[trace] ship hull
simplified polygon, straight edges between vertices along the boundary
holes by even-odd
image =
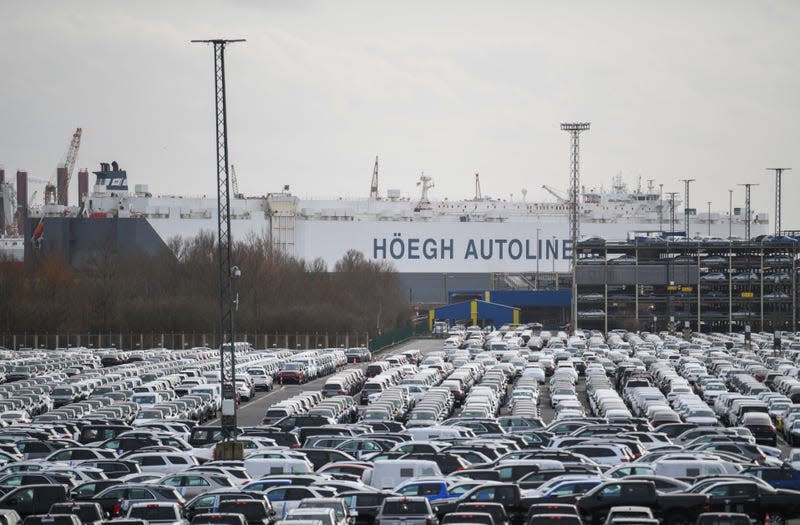
[[[553,218],[520,222],[452,222],[357,220],[346,221],[294,220],[291,229],[277,226],[269,217],[258,216],[232,221],[232,236],[235,242],[262,238],[295,257],[308,261],[320,259],[331,269],[350,250],[361,252],[367,260],[391,265],[397,272],[405,274],[426,274],[451,273],[474,274],[543,272],[563,272],[569,270],[572,250],[567,221]],[[166,251],[174,238],[189,239],[203,232],[216,234],[216,218],[212,215],[201,219],[152,219],[137,217],[44,217],[44,233],[38,247],[30,241],[40,218],[29,218],[26,223],[26,258],[41,253],[61,253],[76,267],[83,267],[104,253],[130,254],[140,252],[153,255]],[[596,236],[611,241],[627,240],[634,232],[659,231],[658,224],[628,222],[624,223],[589,223],[580,225],[582,237]],[[722,222],[711,224],[710,236],[724,238],[729,234],[729,224]],[[767,233],[767,225],[750,225],[753,236]],[[709,224],[698,223],[691,226],[706,236],[709,232]],[[734,224],[733,235],[742,235],[742,226]]]

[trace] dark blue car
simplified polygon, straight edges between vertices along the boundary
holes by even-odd
[[[800,490],[800,471],[788,466],[772,467],[765,466],[761,467],[749,467],[741,473],[757,477],[761,479],[770,485],[775,488],[794,490]]]

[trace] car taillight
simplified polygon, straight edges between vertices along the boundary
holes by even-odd
[[[112,514],[113,516],[117,516],[120,514],[121,510],[121,503],[118,502],[114,504],[114,505],[112,508]]]
[[[432,519],[430,518],[426,518],[425,525],[432,525]]]
[[[380,521],[379,519],[375,519],[374,521],[374,525],[380,525]]]

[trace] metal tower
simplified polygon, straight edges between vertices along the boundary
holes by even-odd
[[[379,191],[378,182],[378,175],[379,171],[378,156],[376,156],[371,184],[370,193],[370,200],[379,200],[379,196],[378,189]]]
[[[218,209],[218,239],[220,338],[220,377],[222,388],[222,410],[221,425],[223,442],[236,444],[236,434],[237,422],[235,378],[236,362],[235,356],[234,287],[234,280],[240,276],[240,270],[232,265],[231,240],[230,195],[230,180],[228,160],[225,69],[225,48],[229,43],[243,42],[243,39],[215,39],[211,40],[192,40],[193,43],[213,44],[214,56],[217,189]],[[218,450],[224,456],[217,459],[236,459],[236,446],[223,447]]]
[[[577,287],[576,270],[577,248],[580,230],[579,217],[580,188],[579,165],[579,150],[580,146],[579,137],[582,132],[590,129],[590,122],[577,122],[575,123],[561,123],[561,130],[569,132],[571,136],[570,189],[570,233],[572,248],[571,268],[572,278],[571,325],[573,335],[577,327]]]
[[[689,202],[689,189],[690,183],[695,181],[695,179],[681,179],[685,184],[685,195],[684,212],[685,228],[684,232],[686,239],[690,238],[689,218],[690,214]]]
[[[745,238],[746,242],[749,242],[751,238],[751,186],[756,186],[759,184],[750,183],[738,184],[745,187]]]
[[[781,180],[783,171],[791,170],[791,168],[767,168],[767,170],[773,170],[775,173],[775,236],[780,235],[781,227],[781,202],[782,196],[781,194],[782,184]]]
[[[679,192],[668,192],[667,194],[671,198],[669,199],[670,205],[670,233],[674,236],[675,228],[675,197]]]

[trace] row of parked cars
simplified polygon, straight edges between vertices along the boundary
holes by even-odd
[[[33,421],[0,428],[0,508],[36,522],[99,509],[99,519],[79,519],[84,523],[124,517],[135,522],[271,524],[279,520],[310,522],[314,525],[480,523],[491,525],[606,523],[686,524],[721,519],[708,511],[755,523],[782,521],[800,516],[800,479],[792,463],[795,454],[768,445],[748,423],[748,413],[763,414],[762,404],[771,422],[794,425],[794,403],[788,397],[796,369],[794,353],[775,355],[758,336],[749,346],[733,334],[707,334],[687,343],[668,334],[580,332],[574,336],[527,327],[506,327],[492,331],[462,329],[458,344],[447,343],[433,352],[406,351],[355,360],[328,377],[321,390],[308,389],[269,408],[261,425],[241,428],[237,433],[246,453],[243,462],[215,460],[211,447],[222,438],[220,429],[169,411],[142,422],[135,416],[148,409],[131,400],[132,395],[171,392],[148,400],[159,406],[197,395],[192,389],[212,385],[219,355],[207,349],[157,351],[97,362],[98,352],[76,351],[95,364],[46,386],[104,377],[88,397],[38,415]],[[242,372],[257,365],[266,371],[332,352],[257,351],[245,346],[236,349]],[[28,378],[4,385],[25,392],[40,384]],[[35,443],[43,443],[50,451],[33,452]]]

